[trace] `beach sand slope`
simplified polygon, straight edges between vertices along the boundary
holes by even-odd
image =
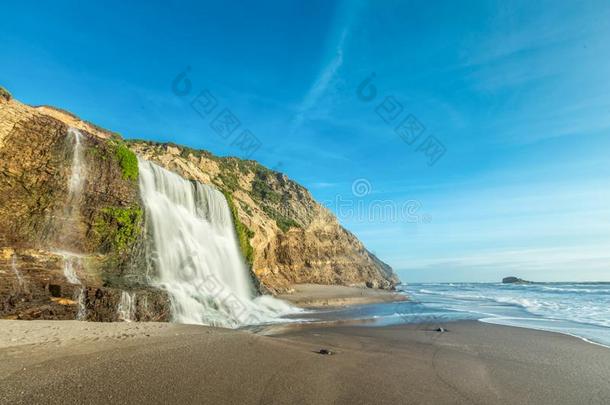
[[[93,323],[65,321],[42,322],[0,321],[0,404],[129,403],[266,404],[519,404],[607,404],[610,397],[610,350],[565,335],[472,322],[459,322],[440,325],[410,325],[377,328],[346,326],[329,327],[299,326],[285,328],[280,334],[270,336],[208,327],[168,324]],[[332,350],[333,356],[315,353],[322,348]],[[440,326],[449,330],[443,333],[433,331]]]

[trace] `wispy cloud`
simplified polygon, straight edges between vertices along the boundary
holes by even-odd
[[[338,183],[324,182],[315,182],[308,185],[312,188],[315,188],[322,189],[335,187],[337,184]]]
[[[313,110],[326,92],[344,61],[344,47],[349,28],[345,28],[342,32],[337,45],[335,54],[331,61],[323,68],[315,81],[303,99],[297,110],[297,112],[290,131],[292,135],[301,127],[311,110]]]

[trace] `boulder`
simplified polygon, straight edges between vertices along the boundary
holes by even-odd
[[[507,277],[503,278],[502,283],[507,284],[520,284],[529,283],[531,282],[512,276]]]

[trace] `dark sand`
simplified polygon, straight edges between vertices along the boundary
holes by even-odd
[[[195,326],[164,324],[95,324],[80,322],[40,322],[0,321],[0,404],[133,403],[262,404],[602,404],[610,404],[610,350],[565,335],[471,322],[447,323],[447,333],[432,332],[438,325],[417,325],[374,328],[360,326],[308,327],[291,327],[273,336]],[[322,347],[337,352],[331,356],[314,353]],[[19,339],[26,329],[29,337],[24,343]]]
[[[286,294],[278,295],[279,298],[304,308],[317,308],[359,305],[377,303],[403,301],[408,298],[403,294],[386,290],[331,285],[303,284],[292,285],[293,292]]]

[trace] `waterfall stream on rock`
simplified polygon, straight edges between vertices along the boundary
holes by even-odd
[[[70,142],[72,147],[72,158],[70,176],[68,179],[68,194],[58,226],[58,234],[55,242],[60,246],[62,250],[73,251],[78,251],[82,247],[81,212],[80,213],[84,187],[87,175],[86,163],[83,158],[84,154],[83,149],[83,135],[77,130],[69,127],[67,137]]]
[[[77,129],[69,128],[67,133],[74,138],[73,158],[72,161],[71,175],[69,181],[69,185],[70,201],[71,201],[80,196],[86,176],[86,168],[83,161],[82,140],[82,134]]]
[[[13,253],[11,260],[11,267],[17,279],[19,286],[22,291],[25,290],[26,284],[22,274],[21,273],[18,268],[17,263],[17,255]]]
[[[63,252],[56,252],[61,254],[63,258],[64,266],[63,270],[64,276],[69,283],[80,286],[78,292],[74,294],[74,298],[79,306],[77,316],[77,320],[83,320],[86,318],[85,295],[85,288],[77,274],[76,269],[78,267],[83,267],[83,257],[69,252]]]
[[[127,322],[131,322],[135,319],[136,311],[136,299],[135,292],[131,292],[122,291],[121,298],[118,307],[117,311],[119,320]]]
[[[80,259],[76,256],[67,252],[61,252],[64,260],[64,267],[63,271],[66,279],[69,283],[77,285],[81,285],[80,280],[76,272],[74,267],[75,261]]]
[[[180,176],[143,159],[139,159],[140,187],[149,228],[152,232],[155,275],[150,282],[167,289],[172,301],[172,313],[174,322],[232,327],[273,321],[281,315],[297,311],[284,302],[269,296],[256,296],[252,281],[239,249],[229,207],[223,194],[214,188],[194,181],[188,181]]]
[[[77,129],[68,128],[68,136],[71,140],[73,145],[73,153],[71,169],[71,173],[68,182],[68,196],[66,204],[64,208],[64,221],[62,224],[59,239],[62,248],[73,248],[75,244],[75,230],[78,226],[82,193],[87,171],[83,158],[82,135]],[[84,267],[83,256],[66,251],[57,251],[63,258],[64,265],[63,272],[68,283],[81,286],[74,298],[78,303],[79,307],[77,315],[77,320],[82,320],[86,318],[85,296],[85,289],[76,271],[76,267]]]

